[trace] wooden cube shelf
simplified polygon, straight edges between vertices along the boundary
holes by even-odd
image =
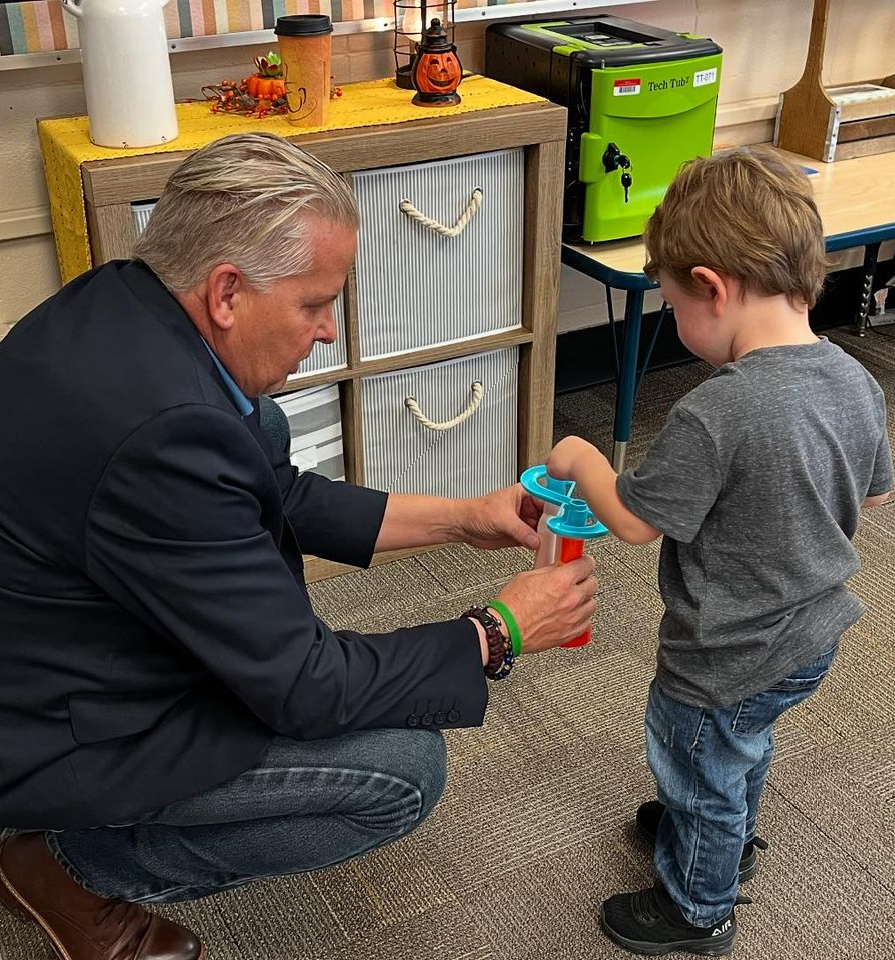
[[[519,471],[546,458],[552,443],[552,417],[566,126],[566,110],[558,105],[543,103],[495,108],[453,116],[423,116],[420,120],[400,124],[300,135],[290,138],[349,179],[357,171],[434,161],[517,148],[524,151],[521,319],[519,327],[394,355],[362,360],[358,330],[356,278],[352,270],[345,288],[346,368],[296,377],[287,384],[288,391],[325,383],[340,383],[343,441],[348,481],[364,482],[360,381],[364,377],[508,347],[519,347],[517,430],[517,464]],[[188,154],[183,152],[84,162],[81,167],[93,264],[129,257],[137,233],[131,204],[159,197],[170,175]],[[308,580],[318,579],[345,569],[312,557],[307,564]],[[394,559],[393,554],[376,559]]]

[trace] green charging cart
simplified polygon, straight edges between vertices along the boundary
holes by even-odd
[[[684,160],[711,154],[720,77],[722,49],[711,40],[673,32],[605,14],[559,21],[493,24],[486,33],[486,75],[567,106],[569,118],[564,211],[564,240],[604,241],[638,235]]]

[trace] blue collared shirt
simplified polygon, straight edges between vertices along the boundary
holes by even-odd
[[[254,412],[254,407],[252,403],[243,393],[204,338],[202,338],[204,343],[216,366],[231,396],[238,411],[243,418]]]

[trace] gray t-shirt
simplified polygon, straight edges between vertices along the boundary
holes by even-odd
[[[817,343],[759,349],[723,367],[679,401],[639,467],[618,477],[617,490],[626,508],[665,534],[660,555],[659,583],[666,610],[660,626],[657,679],[666,693],[686,704],[711,708],[724,707],[765,689],[827,651],[866,608],[843,584],[860,568],[852,542],[864,497],[888,492],[894,484],[883,391],[862,365],[824,338]]]

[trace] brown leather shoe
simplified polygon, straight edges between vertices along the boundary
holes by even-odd
[[[11,836],[0,848],[0,901],[21,919],[32,919],[41,927],[62,960],[205,960],[205,948],[190,931],[149,912],[136,904],[95,896],[73,881],[53,857],[41,832]]]

